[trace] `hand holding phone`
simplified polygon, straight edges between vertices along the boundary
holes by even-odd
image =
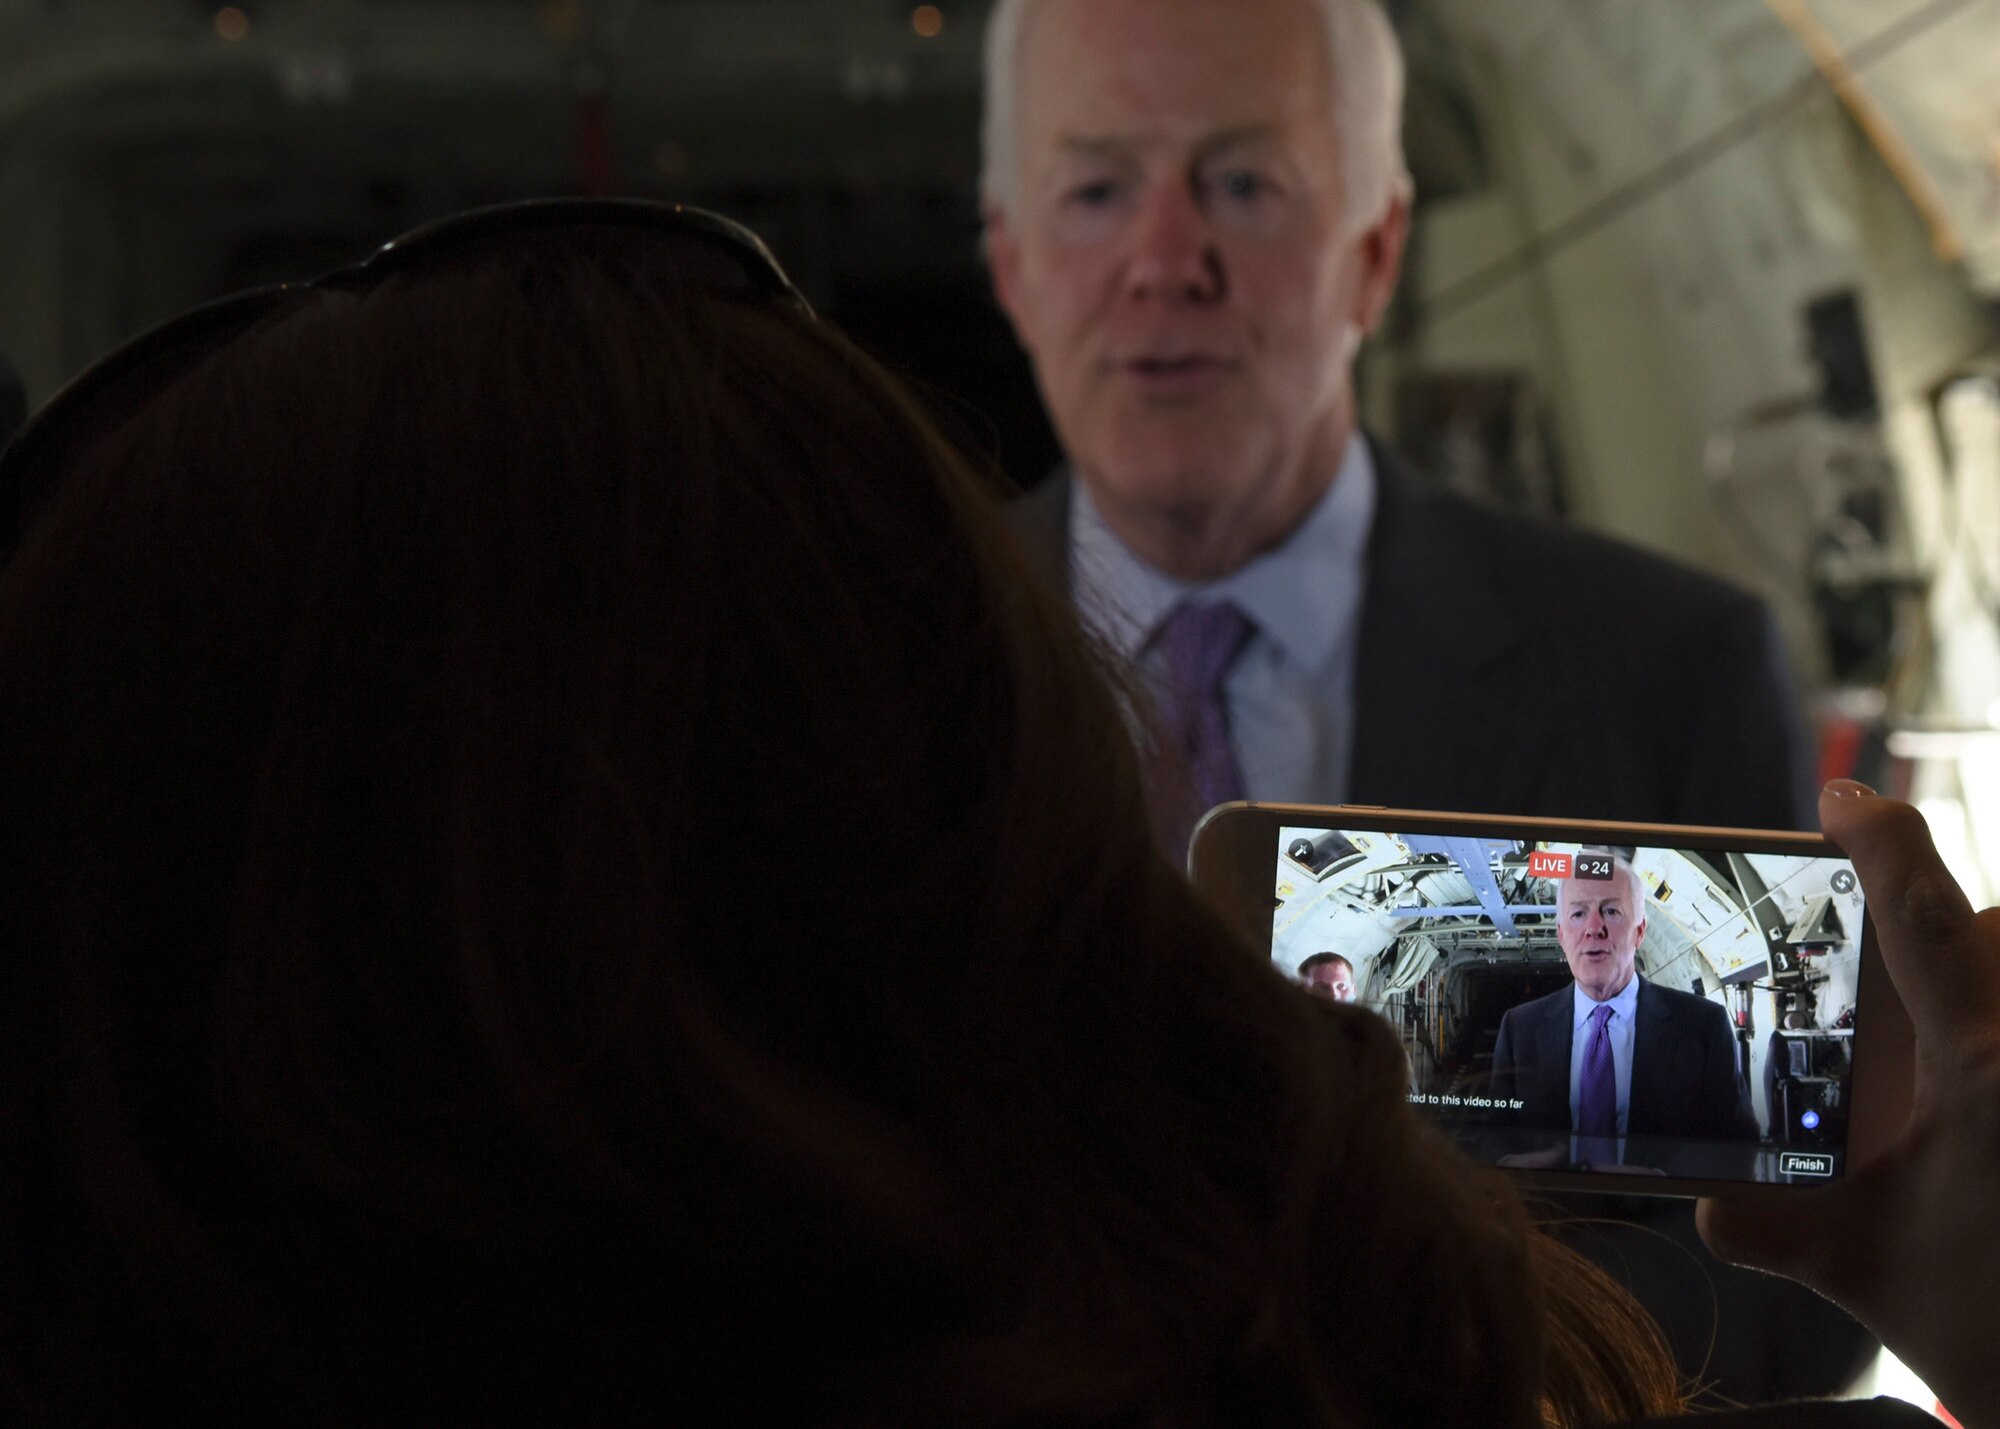
[[[1843,1306],[1884,1340],[1966,1425],[2000,1424],[2000,1360],[1992,1335],[1994,1299],[2000,1295],[2000,908],[1976,914],[1939,859],[1921,816],[1908,805],[1871,795],[1857,785],[1834,785],[1821,798],[1822,825],[1851,858],[1866,891],[1883,962],[1909,1015],[1915,1038],[1915,1087],[1907,1121],[1885,1150],[1839,1182],[1777,1203],[1735,1198],[1704,1200],[1697,1213],[1701,1233],[1718,1255],[1800,1280]]]

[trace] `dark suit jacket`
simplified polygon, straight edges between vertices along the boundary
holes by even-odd
[[[1734,587],[1619,542],[1480,505],[1428,488],[1376,442],[1379,498],[1369,542],[1356,673],[1356,720],[1348,801],[1406,808],[1815,830],[1811,757],[1774,621],[1764,604]],[[1017,531],[1048,575],[1067,588],[1068,476],[1060,472],[1011,508]]]
[[[1759,1131],[1737,1068],[1732,1030],[1722,1008],[1702,998],[1640,979],[1636,1009],[1627,1131],[1631,1137],[1757,1138]],[[1567,987],[1507,1011],[1501,1021],[1492,1064],[1491,1096],[1519,1098],[1527,1103],[1510,1124],[1565,1133],[1571,1131],[1569,1085],[1574,1017],[1573,988]]]

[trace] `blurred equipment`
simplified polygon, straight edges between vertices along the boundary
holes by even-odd
[[[1329,830],[1312,839],[1300,838],[1294,840],[1287,848],[1287,857],[1302,868],[1317,881],[1323,881],[1331,875],[1354,865],[1363,859],[1364,853],[1341,832]]]
[[[1851,1071],[1853,1026],[1850,1008],[1826,1027],[1818,1025],[1818,989],[1826,983],[1823,973],[1803,960],[1790,974],[1774,975],[1780,1024],[1770,1034],[1765,1065],[1765,1090],[1772,1138],[1783,1146],[1844,1145],[1848,1113],[1841,1087]]]
[[[1850,289],[1830,293],[1808,303],[1805,312],[1812,361],[1821,378],[1819,405],[1827,415],[1845,421],[1878,421],[1880,407],[1857,295]]]
[[[1897,661],[1921,644],[1923,577],[1910,549],[1899,474],[1881,430],[1880,403],[1858,294],[1842,288],[1808,300],[1799,315],[1818,390],[1759,404],[1711,432],[1704,461],[1712,493],[1734,515],[1739,538],[1771,569],[1793,572],[1818,618],[1833,707],[1847,708],[1855,691],[1878,692],[1898,679]],[[1843,768],[1832,772],[1867,778],[1867,772]]]

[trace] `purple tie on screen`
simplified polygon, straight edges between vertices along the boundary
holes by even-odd
[[[1614,1165],[1617,1161],[1616,1141],[1617,1124],[1615,1059],[1607,1027],[1613,1011],[1608,1004],[1601,1004],[1592,1010],[1581,1068],[1577,1130],[1580,1140],[1577,1160],[1592,1165]]]
[[[1234,604],[1186,602],[1176,608],[1161,625],[1156,639],[1168,672],[1162,712],[1167,739],[1184,761],[1192,799],[1161,798],[1157,816],[1162,846],[1173,858],[1184,858],[1193,825],[1210,806],[1244,797],[1241,776],[1230,744],[1228,716],[1223,693],[1224,680],[1256,627]]]

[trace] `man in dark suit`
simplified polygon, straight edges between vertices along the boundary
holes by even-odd
[[[1811,754],[1772,614],[1760,601],[1730,586],[1612,540],[1483,507],[1428,487],[1386,449],[1363,437],[1375,467],[1378,500],[1362,566],[1352,691],[1350,753],[1337,781],[1264,784],[1250,767],[1242,794],[1250,798],[1755,828],[1812,828]],[[1075,476],[1064,470],[1040,485],[1012,510],[1016,529],[1050,577],[1073,591],[1069,518]],[[1616,699],[1551,700],[1551,682],[1569,678],[1615,687]]]
[[[1621,544],[1432,492],[1357,428],[1352,359],[1385,310],[1398,278],[1412,195],[1398,134],[1401,56],[1374,0],[1268,0],[1162,7],[1144,0],[1001,0],[989,29],[984,205],[995,292],[1027,351],[1069,462],[1018,508],[1019,530],[1099,633],[1142,671],[1190,768],[1198,806],[1233,797],[1769,827],[1812,827],[1810,759],[1773,620],[1761,602],[1709,578]],[[1551,688],[1580,681],[1604,698],[1550,699]]]
[[[1656,1137],[1754,1141],[1759,1133],[1738,1068],[1732,1031],[1722,1008],[1708,1000],[1638,978],[1635,960],[1646,930],[1644,887],[1629,862],[1613,856],[1610,879],[1568,878],[1558,885],[1557,937],[1574,979],[1572,986],[1512,1009],[1502,1017],[1492,1065],[1492,1097],[1523,1103],[1508,1121],[1518,1127],[1572,1133],[1571,1161],[1597,1165],[1633,1164],[1620,1147]]]
[[[1178,855],[1198,809],[1230,797],[1784,828],[1814,827],[1809,753],[1770,612],[1742,592],[1632,548],[1433,493],[1358,429],[1352,364],[1364,338],[1381,323],[1399,276],[1413,193],[1401,147],[1402,54],[1377,0],[996,0],[987,33],[981,205],[995,293],[1028,354],[1067,463],[1015,509],[1020,535],[1107,645],[1132,661],[1156,694],[1164,733],[1188,767],[1188,798],[1157,792],[1163,846]],[[1789,1324],[1815,1353],[1705,1358],[1718,1333],[1710,1295],[1683,1295],[1679,1266],[1640,1286],[1689,1365],[1745,1399],[1839,1388],[1857,1334],[1804,1293],[1712,1267],[1742,1325]],[[1674,1221],[1683,1245],[1694,1241],[1684,1209]]]

